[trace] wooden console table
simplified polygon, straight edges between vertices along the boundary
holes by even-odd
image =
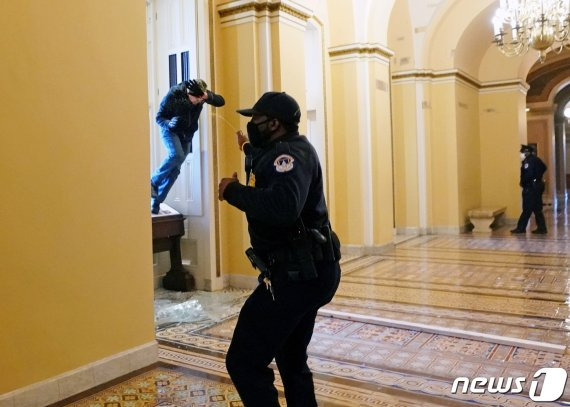
[[[180,240],[184,233],[184,216],[173,209],[163,204],[160,213],[152,216],[152,227],[153,253],[169,251],[171,268],[163,278],[163,287],[168,290],[181,291],[192,291],[195,287],[194,277],[183,267],[181,257]]]

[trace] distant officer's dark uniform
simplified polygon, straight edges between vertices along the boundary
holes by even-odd
[[[317,154],[307,139],[296,131],[291,131],[281,137],[253,151],[253,165],[247,186],[236,182],[228,185],[223,195],[229,203],[246,213],[254,258],[270,270],[259,275],[260,284],[246,301],[240,313],[226,360],[227,369],[246,407],[279,407],[273,371],[268,365],[275,358],[284,386],[288,406],[316,406],[312,376],[307,363],[307,347],[311,339],[318,309],[331,300],[338,286],[340,278],[338,238],[331,232],[323,190],[323,178]],[[262,113],[279,119],[279,113],[270,109],[276,105],[287,111],[287,103],[297,105],[294,99],[284,93],[268,92],[250,109],[237,111],[247,116],[254,108],[254,114]],[[265,112],[264,106],[272,112]]]
[[[543,205],[542,196],[545,186],[543,179],[543,175],[547,169],[547,167],[540,158],[535,155],[531,146],[522,145],[521,149],[521,153],[527,152],[531,153],[522,161],[521,167],[520,180],[520,185],[523,189],[522,190],[523,210],[518,221],[516,229],[512,230],[513,233],[524,233],[531,215],[534,211],[537,228],[533,233],[547,233],[547,229],[543,212],[542,211]]]

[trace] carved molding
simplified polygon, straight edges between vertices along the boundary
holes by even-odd
[[[302,20],[307,21],[311,16],[310,14],[295,8],[289,4],[279,1],[276,2],[268,1],[259,2],[251,1],[246,3],[242,3],[234,6],[223,7],[219,7],[218,11],[220,18],[225,18],[248,12],[263,13],[263,12],[272,13],[285,13]]]
[[[509,88],[518,90],[526,94],[528,90],[528,85],[521,80],[512,80],[492,82],[481,82],[465,73],[459,70],[440,71],[422,70],[415,70],[395,73],[391,76],[393,81],[402,81],[411,80],[416,81],[420,80],[437,81],[451,80],[452,81],[460,81],[477,89],[482,92],[489,92],[505,90]]]
[[[329,55],[332,60],[339,60],[351,57],[360,58],[378,57],[388,63],[394,55],[393,51],[378,44],[370,44],[353,44],[334,47],[329,48]]]

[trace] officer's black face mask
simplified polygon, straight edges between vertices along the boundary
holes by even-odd
[[[247,130],[250,142],[253,147],[257,148],[262,147],[270,136],[272,132],[268,132],[267,125],[265,131],[260,131],[259,126],[266,123],[272,119],[265,119],[267,120],[257,123],[253,122],[253,120],[247,123]]]

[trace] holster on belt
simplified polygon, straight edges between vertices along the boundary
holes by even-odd
[[[317,251],[319,248],[322,253],[322,257],[321,261],[325,261],[330,262],[339,261],[341,257],[340,248],[340,242],[335,232],[331,228],[329,224],[317,229],[324,238],[324,242],[319,239],[319,244],[317,244]],[[314,231],[316,229],[310,229],[310,231]]]
[[[304,281],[316,279],[318,275],[315,263],[324,262],[332,262],[340,260],[340,243],[337,237],[328,224],[319,228],[306,228],[300,218],[297,222],[294,230],[289,237],[287,246],[282,249],[271,251],[267,253],[268,264],[270,268],[275,268],[286,272],[290,281]]]
[[[313,243],[300,217],[296,227],[296,228],[289,240],[288,244],[290,253],[290,263],[286,265],[289,278],[292,281],[303,281],[316,279],[318,276],[313,255]]]

